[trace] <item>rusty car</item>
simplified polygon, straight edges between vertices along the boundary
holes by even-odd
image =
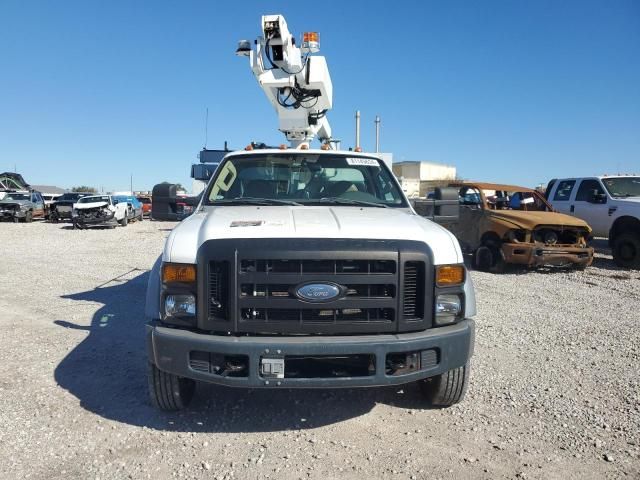
[[[591,229],[587,223],[577,218],[556,212],[539,192],[525,187],[489,183],[469,182],[457,182],[449,185],[459,189],[460,212],[459,220],[446,224],[458,239],[464,252],[473,254],[474,267],[480,271],[502,271],[507,263],[530,267],[551,266],[571,266],[584,269],[593,262],[593,249],[587,244]]]

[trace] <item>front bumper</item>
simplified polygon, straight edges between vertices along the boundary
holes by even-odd
[[[0,218],[6,219],[21,218],[25,218],[26,214],[26,212],[19,209],[15,210],[9,209],[0,209]]]
[[[82,215],[72,216],[72,221],[82,226],[110,226],[117,225],[117,221],[114,215],[108,218],[100,217],[101,218],[83,217]]]
[[[245,387],[313,388],[366,387],[403,384],[434,376],[466,364],[473,353],[475,327],[474,320],[466,319],[454,325],[434,328],[418,332],[409,333],[353,336],[271,336],[267,337],[251,336],[236,337],[204,334],[162,326],[156,323],[147,324],[146,333],[148,357],[160,370],[191,379],[230,386]],[[348,355],[375,355],[375,369],[369,376],[314,378],[273,378],[263,377],[260,372],[261,358],[283,358],[301,355],[307,356]],[[228,377],[193,369],[190,360],[192,351],[215,353],[223,355],[244,355],[248,357],[248,372],[246,377]],[[435,350],[437,361],[426,368],[400,375],[387,375],[386,370],[387,354],[418,351]]]
[[[506,263],[530,266],[576,266],[585,267],[592,264],[594,251],[592,247],[578,247],[559,245],[529,244],[522,243],[504,243],[501,247],[501,252]]]

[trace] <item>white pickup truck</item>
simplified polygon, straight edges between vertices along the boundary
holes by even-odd
[[[546,193],[547,199],[557,211],[575,216],[584,220],[591,226],[594,236],[608,238],[616,264],[622,267],[640,269],[640,176],[599,176],[580,178],[553,179],[549,182]]]
[[[150,275],[146,303],[150,395],[155,406],[167,411],[184,408],[192,397],[196,381],[251,388],[317,388],[396,385],[419,381],[431,405],[447,406],[461,401],[468,383],[474,336],[475,295],[457,240],[448,230],[414,213],[391,171],[379,158],[354,152],[287,149],[229,153],[215,172],[195,212],[172,231]]]

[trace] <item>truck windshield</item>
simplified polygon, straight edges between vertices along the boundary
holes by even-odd
[[[29,196],[27,194],[15,193],[8,193],[4,198],[4,200],[29,200]]]
[[[640,177],[636,176],[628,176],[626,177],[619,177],[603,178],[602,181],[609,194],[613,197],[640,197]]]
[[[295,205],[328,204],[344,206],[407,207],[403,197],[388,169],[384,167],[379,159],[363,157],[352,157],[342,154],[322,153],[301,153],[263,154],[257,153],[253,155],[242,155],[229,157],[217,170],[207,189],[206,204],[217,205],[234,203],[243,204]]]
[[[77,203],[88,203],[105,202],[109,203],[109,196],[91,196],[87,197],[81,197]]]

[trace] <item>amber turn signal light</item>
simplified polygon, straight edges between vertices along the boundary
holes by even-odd
[[[463,283],[465,278],[465,271],[464,266],[460,265],[446,265],[437,267],[436,272],[436,285],[439,287],[455,286]]]
[[[196,280],[196,266],[192,264],[169,263],[165,263],[162,268],[162,279],[163,283],[181,282],[182,283],[194,283]]]

